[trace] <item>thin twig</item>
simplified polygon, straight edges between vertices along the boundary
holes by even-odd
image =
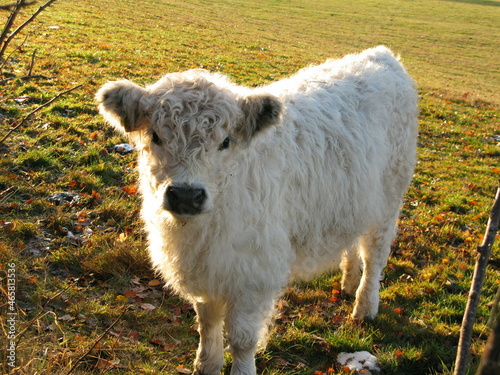
[[[4,202],[17,192],[18,188],[14,186],[12,186],[0,192],[0,203],[2,203]]]
[[[5,66],[8,62],[12,56],[15,52],[21,49],[21,48],[26,42],[30,35],[29,33],[24,39],[22,43],[17,46],[5,59],[4,58],[2,64],[0,67],[0,71],[4,71],[3,70]],[[1,56],[0,59],[1,61]]]
[[[16,348],[20,342],[20,340],[22,337],[26,332],[39,317],[43,314],[45,309],[49,304],[51,302],[60,295],[73,286],[80,280],[76,278],[76,280],[49,298],[42,308],[37,314],[34,318],[31,319],[24,329],[17,334],[15,338],[16,342]]]
[[[465,375],[467,370],[470,353],[470,345],[477,308],[482,287],[485,276],[489,256],[493,245],[500,220],[500,186],[497,190],[495,199],[482,244],[477,249],[479,254],[476,263],[466,308],[464,314],[461,329],[455,365],[454,375]]]
[[[121,319],[125,312],[129,310],[131,306],[125,306],[122,310],[120,314],[112,324],[97,338],[83,355],[78,358],[69,370],[65,375],[69,375],[70,374],[75,370],[78,365],[94,348],[109,332],[117,322]]]
[[[37,51],[36,48],[33,52],[31,59],[31,62],[29,67],[28,74],[25,76],[32,76],[32,71],[34,66],[35,60],[35,56]]]
[[[76,89],[81,87],[83,84],[79,84],[79,85],[58,94],[50,100],[42,105],[38,107],[31,112],[26,116],[25,116],[19,124],[9,130],[5,136],[0,140],[0,144],[2,144],[10,135],[11,134],[23,125],[24,125],[29,118],[36,113],[45,107],[46,107],[51,104],[62,96]]]

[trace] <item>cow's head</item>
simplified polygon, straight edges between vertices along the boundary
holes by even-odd
[[[257,134],[278,123],[282,107],[277,98],[269,94],[255,92],[232,84],[225,77],[200,70],[192,70],[187,72],[169,74],[151,86],[144,88],[126,80],[106,83],[96,95],[100,111],[109,123],[121,132],[129,135],[140,151],[140,170],[143,186],[150,190],[143,194],[153,194],[158,204],[177,217],[187,218],[211,210],[216,197],[224,187],[224,182],[230,178],[232,169],[239,153],[243,153]]]

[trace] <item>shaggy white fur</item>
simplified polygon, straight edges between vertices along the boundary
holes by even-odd
[[[265,334],[275,299],[291,279],[306,279],[325,271],[339,267],[344,271],[342,283],[345,292],[357,296],[352,317],[359,319],[375,317],[378,309],[380,276],[387,261],[403,196],[411,180],[416,160],[417,118],[417,94],[414,83],[398,61],[387,48],[381,46],[342,59],[307,68],[289,78],[254,90],[233,84],[224,76],[200,70],[169,74],[146,89],[128,81],[108,82],[97,93],[101,113],[119,131],[129,134],[139,148],[139,168],[143,201],[142,212],[148,234],[152,262],[170,286],[193,303],[198,315],[200,344],[194,366],[196,374],[219,374],[223,365],[223,326],[226,331],[233,359],[232,375],[255,374],[255,354],[258,342]]]

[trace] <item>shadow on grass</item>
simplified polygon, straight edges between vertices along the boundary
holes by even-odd
[[[499,7],[500,5],[500,3],[496,1],[482,0],[447,0],[445,1],[464,3],[468,3],[478,5],[490,6]]]

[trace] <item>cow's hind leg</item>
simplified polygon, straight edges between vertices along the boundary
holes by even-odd
[[[359,246],[357,242],[349,249],[344,252],[342,257],[342,261],[340,267],[342,271],[342,283],[341,281],[342,293],[348,296],[354,297],[360,283],[362,272],[362,263],[359,252]]]
[[[195,302],[194,306],[197,313],[198,325],[198,329],[200,336],[200,341],[194,365],[194,374],[199,375],[219,375],[224,365],[223,321],[225,312],[225,304],[219,301],[209,301],[207,302]]]
[[[388,258],[390,254],[390,246],[395,234],[395,220],[389,221],[387,226],[373,229],[362,236],[360,243],[360,253],[363,264],[363,272],[359,286],[356,293],[356,299],[352,316],[355,320],[362,320],[366,318],[374,318],[378,311],[380,284],[383,270],[387,263]]]

